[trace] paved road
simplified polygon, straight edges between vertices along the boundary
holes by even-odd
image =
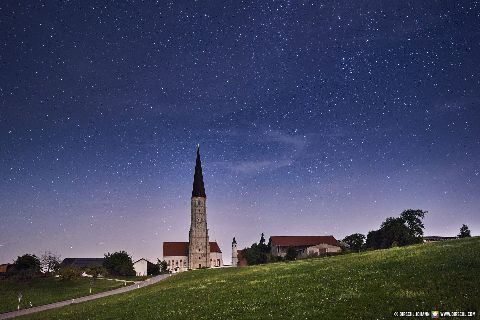
[[[66,306],[87,301],[93,300],[104,297],[126,292],[138,289],[158,282],[165,279],[171,275],[167,274],[153,277],[144,281],[138,282],[132,285],[127,286],[112,290],[91,295],[68,300],[58,302],[50,304],[9,312],[0,314],[0,319],[8,319],[20,316],[34,313],[47,310]]]

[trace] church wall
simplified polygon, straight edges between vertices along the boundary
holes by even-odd
[[[167,269],[170,271],[175,272],[173,271],[178,272],[186,271],[188,268],[188,257],[186,256],[164,256],[164,259],[167,263]]]
[[[210,267],[223,267],[223,264],[222,253],[215,252],[211,252],[210,255]]]

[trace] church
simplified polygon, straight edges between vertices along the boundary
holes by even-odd
[[[179,272],[188,270],[217,267],[223,267],[222,253],[217,242],[210,242],[209,239],[207,224],[206,197],[199,148],[197,148],[196,161],[191,202],[191,222],[189,234],[189,242],[163,242],[163,259],[167,262],[169,271],[174,272]]]

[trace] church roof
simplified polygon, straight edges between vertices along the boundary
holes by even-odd
[[[311,246],[321,244],[327,244],[331,245],[338,246],[338,241],[332,236],[271,236],[270,239],[272,245],[279,246]]]
[[[202,171],[199,147],[197,149],[196,162],[194,178],[192,194],[192,197],[206,197]]]
[[[188,256],[189,242],[163,242],[163,256]]]
[[[163,256],[188,256],[189,242],[163,242]],[[222,253],[221,252],[221,251],[217,243],[218,242],[210,242],[210,252]]]

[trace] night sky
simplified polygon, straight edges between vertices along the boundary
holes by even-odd
[[[67,257],[101,257],[105,253],[126,249],[136,259],[162,257],[162,241],[188,241],[190,203],[197,143],[201,148],[210,239],[219,241],[226,263],[230,263],[232,236],[236,236],[241,248],[258,241],[261,231],[269,235],[333,235],[338,239],[355,232],[365,233],[376,228],[389,216],[397,216],[406,208],[429,210],[425,220],[425,235],[455,236],[464,222],[476,236],[480,231],[480,7],[479,1],[347,1],[340,2],[268,1],[117,1],[0,1],[0,263],[10,262],[19,255],[50,250]]]

